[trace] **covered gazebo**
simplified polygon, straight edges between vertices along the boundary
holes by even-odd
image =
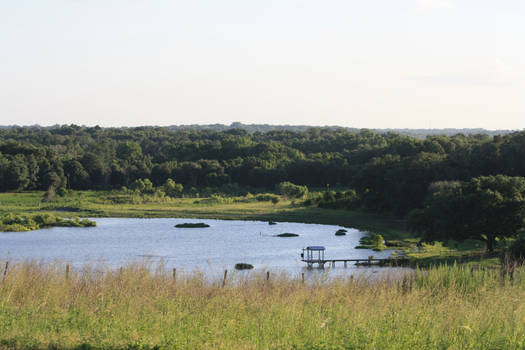
[[[326,249],[324,246],[310,246],[306,247],[301,250],[303,251],[301,255],[302,261],[306,262],[308,266],[308,267],[312,267],[314,263],[318,263],[319,267],[324,267],[325,259],[324,253]]]

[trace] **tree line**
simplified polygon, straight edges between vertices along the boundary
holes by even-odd
[[[413,208],[422,208],[432,184],[442,181],[469,181],[473,178],[492,175],[525,176],[525,131],[501,135],[431,135],[421,139],[392,132],[378,133],[365,129],[356,131],[328,128],[311,128],[305,131],[280,130],[250,133],[243,129],[216,130],[174,130],[158,127],[114,128],[86,127],[71,125],[50,128],[15,127],[0,130],[0,191],[46,190],[51,187],[82,190],[89,189],[117,189],[137,185],[137,180],[149,180],[153,186],[164,186],[169,179],[185,189],[233,187],[261,189],[274,189],[279,183],[287,182],[312,188],[335,189],[334,200],[349,203],[348,196],[353,204],[370,211],[388,211],[404,216]],[[353,188],[348,194],[337,193],[337,188]],[[328,206],[331,201],[329,197],[324,203]]]

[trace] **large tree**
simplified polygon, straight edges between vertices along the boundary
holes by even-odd
[[[496,176],[477,177],[461,184],[451,183],[451,186],[444,186],[438,191],[434,193],[426,200],[424,208],[413,210],[409,216],[409,225],[415,231],[420,233],[426,241],[452,239],[458,240],[471,239],[478,239],[486,242],[488,251],[493,251],[496,238],[500,238],[512,236],[524,225],[525,213],[525,177],[511,177],[498,175]]]

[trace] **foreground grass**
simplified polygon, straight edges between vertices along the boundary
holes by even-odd
[[[0,347],[15,349],[90,349],[154,348],[169,349],[520,349],[525,347],[525,275],[522,270],[514,273],[513,279],[495,270],[473,270],[463,267],[440,267],[394,279],[373,280],[357,279],[308,281],[302,285],[300,278],[273,275],[269,282],[263,274],[238,275],[223,288],[221,280],[213,281],[196,274],[178,278],[175,282],[170,274],[161,269],[153,273],[146,265],[131,265],[121,270],[91,269],[72,271],[66,279],[63,265],[39,265],[32,263],[12,264],[0,287]]]

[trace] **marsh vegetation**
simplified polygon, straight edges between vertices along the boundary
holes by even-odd
[[[96,226],[96,222],[88,219],[82,219],[78,217],[65,218],[51,214],[45,213],[43,214],[22,215],[10,214],[0,216],[0,231],[5,232],[23,232],[53,227],[92,227]]]

